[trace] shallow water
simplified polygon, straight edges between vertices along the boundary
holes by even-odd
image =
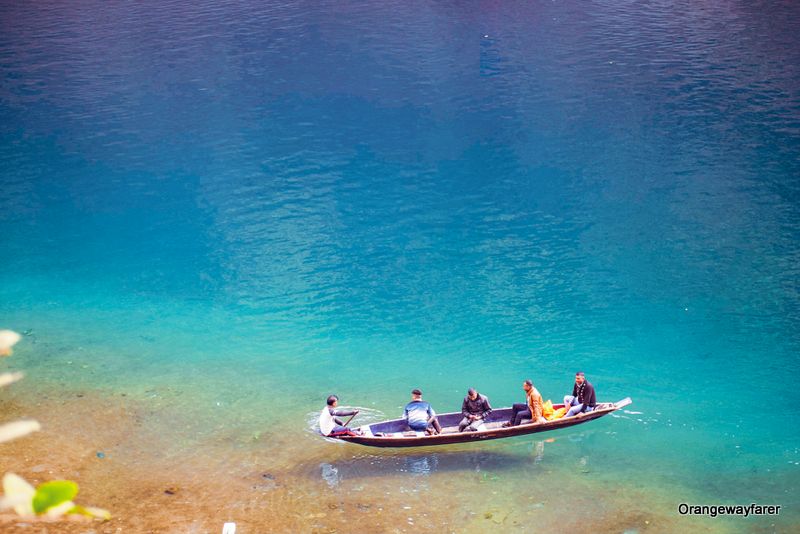
[[[414,498],[451,511],[435,527],[478,531],[517,521],[552,529],[580,503],[605,531],[655,528],[633,512],[647,513],[657,528],[781,531],[799,523],[800,437],[791,391],[800,349],[800,188],[800,13],[793,3],[658,4],[533,2],[525,5],[336,3],[276,4],[104,3],[75,6],[2,5],[0,39],[0,326],[27,333],[14,357],[0,365],[25,369],[29,377],[16,388],[21,404],[55,391],[84,392],[143,404],[143,424],[164,442],[123,447],[122,460],[166,454],[212,465],[204,475],[249,472],[255,460],[304,483],[305,498],[352,498],[363,490],[380,502],[378,488],[417,488]],[[473,385],[499,406],[521,401],[521,379],[532,377],[545,398],[561,399],[577,369],[585,370],[602,400],[634,399],[627,412],[556,434],[552,444],[526,438],[453,450],[395,453],[327,443],[313,435],[307,423],[329,392],[372,412],[361,422],[399,414],[411,388],[420,387],[439,411],[456,411],[466,388]],[[678,502],[783,504],[781,517],[715,520],[677,516]],[[542,514],[515,499],[533,485],[564,493]],[[503,479],[491,505],[510,514],[499,524],[483,507],[481,475]],[[604,511],[627,508],[634,514],[617,525]],[[386,490],[385,505],[396,508],[405,494]],[[250,497],[230,492],[224,498],[232,509]],[[238,468],[207,461],[230,454]]]

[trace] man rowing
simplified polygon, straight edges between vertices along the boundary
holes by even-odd
[[[327,399],[327,404],[320,413],[319,422],[320,431],[325,436],[333,437],[343,435],[357,435],[357,433],[345,425],[338,417],[354,416],[360,412],[356,410],[338,409],[338,396],[334,395],[330,395]]]
[[[477,431],[478,427],[481,425],[492,410],[488,398],[484,395],[480,394],[473,388],[469,388],[467,394],[462,403],[462,415],[463,417],[458,426],[459,432],[468,431]]]

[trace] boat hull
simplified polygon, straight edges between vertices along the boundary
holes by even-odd
[[[399,419],[366,425],[358,428],[365,434],[357,436],[343,436],[335,438],[347,442],[374,447],[424,447],[500,439],[551,431],[586,423],[609,414],[631,403],[630,397],[616,403],[600,403],[594,411],[580,414],[572,417],[558,419],[544,423],[526,423],[511,427],[501,427],[502,423],[509,420],[512,412],[512,408],[503,408],[493,411],[488,418],[482,430],[471,432],[457,432],[457,425],[462,416],[460,412],[442,414],[437,417],[444,430],[442,434],[429,436],[418,433],[410,432],[403,419]],[[554,405],[555,410],[564,405]]]

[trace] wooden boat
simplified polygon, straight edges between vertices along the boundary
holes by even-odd
[[[438,418],[443,433],[436,435],[428,435],[423,432],[416,432],[409,429],[404,419],[397,419],[365,425],[357,428],[363,434],[356,436],[341,436],[333,439],[375,447],[421,447],[498,439],[555,430],[580,424],[597,419],[633,403],[629,397],[617,402],[598,403],[594,411],[582,413],[572,417],[556,419],[548,422],[535,424],[528,420],[517,426],[503,427],[502,425],[510,419],[512,408],[501,408],[492,411],[486,421],[480,426],[478,431],[458,432],[458,424],[462,417],[461,412],[439,414]],[[564,404],[554,405],[554,409],[562,408]]]

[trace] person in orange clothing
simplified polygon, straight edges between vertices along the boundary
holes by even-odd
[[[512,413],[510,421],[504,423],[503,427],[517,426],[525,419],[530,419],[534,423],[547,422],[542,413],[543,400],[541,395],[534,386],[532,380],[526,379],[523,383],[523,389],[526,394],[526,403],[515,403],[512,407]]]

